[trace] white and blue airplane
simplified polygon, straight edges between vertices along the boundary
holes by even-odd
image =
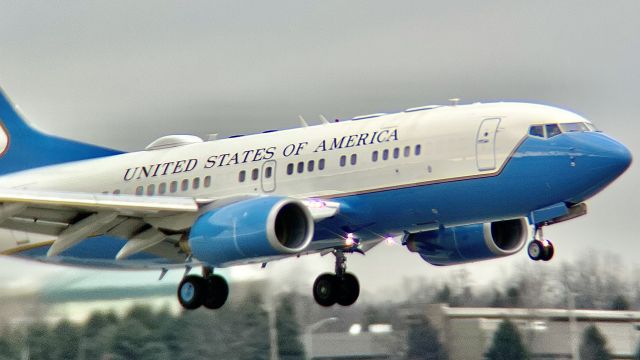
[[[591,122],[574,113],[553,107],[523,103],[497,103],[420,107],[389,114],[373,114],[309,127],[302,118],[302,127],[206,141],[190,135],[170,135],[154,141],[141,151],[127,153],[44,134],[28,124],[0,91],[0,253],[47,262],[85,266],[149,269],[187,268],[176,295],[185,309],[222,307],[228,296],[228,284],[214,269],[243,264],[269,262],[288,257],[319,253],[335,255],[335,272],[319,275],[313,286],[314,299],[322,306],[354,304],[360,292],[357,278],[346,270],[346,254],[365,252],[385,240],[399,242],[431,264],[442,266],[492,259],[515,254],[531,239],[526,249],[533,260],[549,260],[555,251],[551,242],[543,238],[542,227],[586,214],[585,201],[602,190],[628,168],[633,158],[625,146],[594,128]],[[202,275],[187,274],[195,266],[202,267]]]

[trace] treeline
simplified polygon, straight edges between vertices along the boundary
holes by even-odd
[[[610,254],[595,254],[586,252],[574,262],[548,263],[537,263],[525,261],[503,273],[493,276],[490,283],[479,286],[474,286],[471,274],[463,268],[446,279],[417,279],[405,285],[410,289],[407,301],[422,303],[446,303],[453,307],[506,307],[529,308],[569,308],[573,299],[575,309],[620,310],[640,310],[640,279],[636,275],[640,269],[627,267],[618,256]]]
[[[340,321],[327,322],[320,331],[347,332],[352,324],[360,323],[364,332],[372,324],[392,324],[393,330],[389,353],[396,359],[446,359],[447,355],[439,342],[438,333],[417,310],[427,303],[447,303],[451,306],[545,307],[566,308],[572,296],[577,309],[640,309],[640,282],[623,268],[619,259],[607,255],[587,257],[573,263],[543,264],[528,262],[482,286],[473,286],[470,274],[463,268],[447,279],[416,279],[402,281],[408,297],[385,303],[371,303],[375,296],[363,294],[361,300],[353,306],[324,308],[317,305],[310,296],[289,292],[276,295],[266,294],[257,290],[264,287],[255,286],[241,299],[237,297],[215,312],[204,309],[174,313],[167,309],[155,310],[147,306],[135,306],[122,315],[111,312],[95,312],[83,324],[64,320],[54,323],[38,322],[0,328],[0,359],[41,359],[45,360],[72,359],[199,359],[214,358],[234,360],[270,359],[272,350],[276,348],[279,359],[305,359],[304,334],[324,319],[336,318]]]
[[[76,324],[63,320],[53,325],[39,322],[28,325],[23,328],[5,329],[0,340],[0,359],[40,359],[45,360],[96,359],[140,359],[144,360],[195,359],[269,359],[270,351],[269,320],[260,295],[256,293],[249,295],[241,304],[233,304],[218,311],[209,311],[203,310],[174,314],[167,310],[154,311],[149,306],[135,306],[120,317],[113,312],[97,312],[92,314],[85,323]]]

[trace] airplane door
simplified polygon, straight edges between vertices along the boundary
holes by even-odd
[[[275,191],[276,187],[276,160],[269,160],[264,163],[262,167],[262,171],[261,182],[263,192],[271,192]]]
[[[501,119],[499,118],[490,118],[482,121],[478,130],[476,141],[476,152],[477,166],[479,171],[483,171],[494,170],[496,167],[495,142],[497,130]]]

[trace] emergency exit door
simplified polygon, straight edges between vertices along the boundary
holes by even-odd
[[[275,191],[276,187],[276,160],[269,160],[264,163],[262,167],[262,171],[261,182],[263,192],[271,192]]]
[[[477,167],[479,171],[495,170],[496,166],[495,144],[498,127],[501,119],[499,118],[489,118],[482,121],[478,130],[476,141],[476,151]]]

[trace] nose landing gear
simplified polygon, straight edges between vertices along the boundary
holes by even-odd
[[[359,295],[360,289],[359,283],[356,277],[352,274],[346,272],[346,257],[342,250],[337,250],[333,252],[336,257],[335,274],[328,273],[322,274],[316,278],[313,287],[313,294],[314,298],[319,305],[327,307],[331,306],[337,303],[342,306],[348,306],[354,304]]]
[[[537,227],[536,225],[535,231],[534,240],[529,243],[527,247],[527,251],[528,255],[532,260],[537,261],[541,260],[543,261],[547,261],[551,260],[554,254],[554,247],[551,241],[544,239],[543,234],[542,227]]]

